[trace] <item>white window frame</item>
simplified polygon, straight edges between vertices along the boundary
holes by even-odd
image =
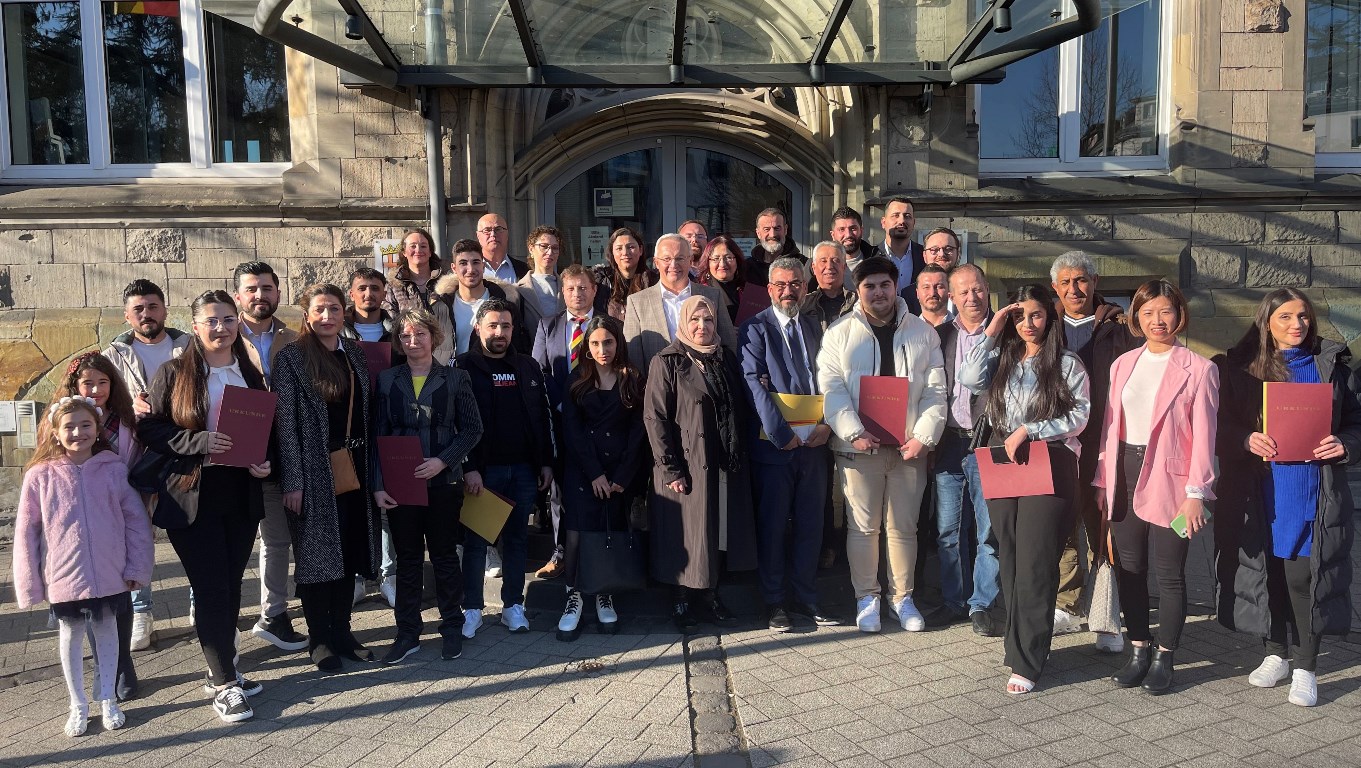
[[[8,78],[0,79],[0,124],[6,127],[6,139],[0,142],[0,183],[47,181],[60,182],[120,181],[150,179],[230,178],[243,180],[276,181],[292,166],[291,162],[234,163],[213,163],[205,20],[199,0],[179,0],[185,70],[186,114],[190,153],[190,162],[141,164],[116,164],[112,162],[112,143],[109,133],[105,53],[101,0],[78,0],[81,8],[81,41],[90,163],[84,164],[18,165],[13,164],[11,140],[7,134],[10,125]],[[43,0],[0,0],[0,6],[39,2]],[[4,35],[0,35],[0,66],[6,60]]]
[[[1059,45],[1059,158],[979,158],[979,177],[984,178],[1002,178],[1022,176],[1049,177],[1070,177],[1124,175],[1160,175],[1169,172],[1169,129],[1173,116],[1171,85],[1172,14],[1169,7],[1175,0],[1160,0],[1158,26],[1159,51],[1157,76],[1158,112],[1156,120],[1158,153],[1146,156],[1084,157],[1080,156],[1081,51],[1082,37]],[[974,86],[973,95],[978,124],[983,125],[987,119],[982,86]],[[1066,14],[1076,13],[1071,3],[1064,0]]]

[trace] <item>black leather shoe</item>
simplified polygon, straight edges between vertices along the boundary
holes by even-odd
[[[1138,646],[1131,643],[1131,654],[1126,664],[1116,673],[1112,677],[1112,681],[1118,686],[1124,688],[1130,688],[1140,685],[1144,680],[1150,669],[1151,645]]]
[[[816,603],[805,603],[791,602],[787,609],[789,614],[810,620],[820,626],[837,626],[843,623],[842,618],[833,613],[822,610]]]
[[[707,617],[716,625],[723,627],[734,627],[738,622],[736,618],[723,603],[719,597],[716,590],[712,590],[705,597],[705,606]]]
[[[407,636],[399,636],[393,643],[382,660],[383,665],[393,665],[401,662],[411,655],[419,651],[420,643],[418,639]]]
[[[1149,693],[1155,695],[1163,694],[1171,688],[1173,680],[1174,651],[1154,648],[1152,656],[1152,660],[1147,672],[1143,679],[1142,688]]]
[[[789,616],[781,605],[769,605],[766,609],[768,620],[768,627],[771,631],[780,632],[785,632],[792,629],[792,623]]]
[[[698,626],[698,621],[691,610],[689,604],[685,602],[678,602],[673,604],[672,618],[676,628],[680,633],[685,634],[693,633]]]
[[[988,611],[982,610],[970,612],[969,618],[972,627],[972,631],[977,635],[984,637],[995,637],[996,633],[991,615]]]

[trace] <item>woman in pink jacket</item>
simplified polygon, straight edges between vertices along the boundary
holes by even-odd
[[[48,425],[24,475],[16,524],[14,552],[14,583],[18,604],[23,609],[47,600],[58,619],[61,659],[70,697],[70,714],[64,730],[69,737],[83,734],[88,726],[89,702],[84,692],[82,640],[87,621],[91,625],[98,680],[96,699],[102,702],[102,719],[106,729],[120,728],[126,721],[115,700],[114,687],[118,659],[117,614],[130,610],[129,592],[150,581],[154,557],[150,522],[140,498],[127,482],[127,468],[100,433],[102,414],[89,398],[63,397],[48,410]]]
[[[1101,434],[1101,449],[1093,485],[1101,490],[1097,502],[1110,521],[1117,556],[1119,598],[1132,648],[1129,660],[1112,678],[1119,687],[1141,686],[1150,693],[1162,694],[1171,687],[1173,676],[1173,658],[1186,617],[1185,564],[1190,538],[1207,524],[1204,501],[1213,499],[1214,455],[1219,382],[1217,369],[1210,361],[1181,345],[1177,338],[1188,324],[1188,306],[1180,291],[1166,280],[1148,281],[1136,291],[1131,304],[1131,332],[1146,339],[1146,344],[1119,357],[1111,368],[1111,388]],[[1156,648],[1149,626],[1148,572],[1151,558],[1159,589],[1159,628]],[[1185,539],[1172,529],[1174,519],[1185,519]],[[1152,557],[1149,550],[1150,539],[1155,542]]]

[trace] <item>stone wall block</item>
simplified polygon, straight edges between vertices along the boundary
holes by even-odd
[[[1259,243],[1263,241],[1265,231],[1263,214],[1239,213],[1192,213],[1192,243],[1196,245],[1252,243]]]
[[[427,165],[423,159],[398,159],[390,158],[382,162],[382,184],[383,196],[387,198],[398,198],[425,197],[428,193]]]
[[[1316,270],[1318,267],[1347,266],[1361,266],[1361,248],[1344,245],[1313,245],[1310,251],[1311,261]]]
[[[341,195],[346,198],[361,198],[380,197],[382,193],[383,160],[374,158],[365,158],[361,159],[341,159]]]
[[[32,323],[32,339],[47,359],[55,362],[63,360],[81,351],[95,347],[98,343],[97,329],[100,313],[99,308],[38,309]]]
[[[9,310],[0,313],[0,340],[26,340],[32,337],[32,326],[35,313],[31,310]]]
[[[33,264],[29,265],[16,265],[9,267],[12,307],[21,309],[59,308],[86,304],[84,268],[77,264]],[[119,297],[122,289],[120,285]]]
[[[1312,268],[1312,284],[1317,287],[1356,287],[1361,286],[1361,266],[1355,265],[1321,265],[1316,261]]]
[[[17,265],[40,264],[49,264],[53,262],[52,231],[43,229],[15,229],[0,231],[0,263]]]
[[[1018,217],[956,217],[949,221],[948,226],[961,234],[970,232],[974,241],[983,243],[1005,241],[1019,241],[1024,239],[1024,221]],[[1361,235],[1360,227],[1357,234]],[[1361,220],[1357,223],[1361,226]]]
[[[425,159],[425,149],[422,135],[400,134],[398,135],[356,135],[355,140],[355,155],[359,158],[408,158]]]
[[[1265,92],[1244,91],[1232,93],[1232,123],[1268,123],[1267,97]]]
[[[301,293],[302,289],[311,284],[320,282],[333,284],[345,288],[349,274],[355,269],[362,266],[371,266],[373,262],[371,256],[367,258],[296,259],[290,260],[290,282],[292,290],[291,295],[296,297]]]
[[[1192,284],[1198,288],[1225,288],[1242,286],[1244,278],[1243,274],[1246,248],[1242,246],[1191,247]]]
[[[1220,72],[1220,89],[1224,91],[1276,91],[1282,89],[1283,77],[1282,67],[1262,67],[1248,66],[1246,67],[1221,67]]]
[[[1338,241],[1338,227],[1336,214],[1332,211],[1294,211],[1266,214],[1266,241],[1273,243],[1333,243]]]
[[[58,229],[52,231],[53,247],[53,262],[58,263],[82,264],[97,262],[106,262],[113,263],[127,261],[124,231],[119,228],[101,228],[99,229]]]
[[[1339,242],[1350,244],[1361,244],[1361,211],[1339,211],[1337,215],[1339,223]]]
[[[372,265],[373,259],[373,240],[378,239],[392,239],[400,236],[401,231],[385,227],[344,227],[337,230],[336,235],[336,246],[337,256],[341,258],[358,259],[367,259]]]
[[[236,249],[214,248],[212,249],[191,249],[185,262],[183,275],[167,275],[169,279],[182,278],[186,279],[203,278],[226,280],[230,283],[230,278],[237,265],[243,262],[256,260],[256,249]]]
[[[19,394],[50,369],[51,364],[33,341],[0,341],[0,400],[8,400],[19,399]]]
[[[161,264],[134,263],[132,264],[92,264],[84,266],[84,274],[86,290],[85,306],[104,307],[121,307],[123,303],[123,292],[127,285],[136,279],[148,279],[165,289],[168,280],[165,266]],[[71,306],[72,301],[57,306]]]
[[[212,277],[178,278],[171,278],[167,280],[166,292],[167,304],[176,307],[187,307],[200,295],[206,291],[213,290],[224,290],[231,293],[233,287],[230,278],[216,275]]]
[[[132,263],[154,263],[183,262],[187,254],[185,229],[130,229],[126,231],[126,242],[127,262]]]
[[[14,300],[11,282],[11,268],[3,265],[0,269],[0,309],[8,309],[14,307]]]
[[[250,227],[205,227],[186,230],[186,244],[189,249],[254,249],[256,245],[256,236],[255,229]]]
[[[396,124],[391,110],[384,112],[358,112],[354,115],[356,135],[391,135],[396,133]]]
[[[1083,214],[1059,216],[1024,216],[1024,237],[1028,240],[1053,241],[1078,240],[1102,240],[1111,239],[1114,228],[1111,216]]]
[[[1191,213],[1159,213],[1151,214],[1114,215],[1114,240],[1178,239],[1189,239],[1191,228]]]
[[[1276,67],[1283,65],[1283,36],[1271,34],[1247,33],[1245,34],[1225,34],[1221,36],[1221,68]]]
[[[1267,245],[1250,248],[1247,254],[1247,273],[1246,286],[1251,287],[1308,287],[1310,276],[1309,247],[1300,245]]]
[[[279,268],[278,262],[299,257],[309,257],[314,258],[329,257],[334,254],[333,234],[329,227],[282,227],[271,229],[260,229],[257,233],[257,258],[270,263],[278,272]]]

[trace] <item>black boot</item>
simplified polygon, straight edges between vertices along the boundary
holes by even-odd
[[[353,634],[351,625],[353,605],[353,580],[348,578],[329,583],[330,589],[332,620],[332,648],[341,657],[358,662],[372,662],[375,658],[373,652],[361,644]]]
[[[309,650],[312,661],[322,672],[333,672],[341,669],[341,660],[330,646],[331,628],[331,601],[327,584],[298,584],[297,589],[309,635]]]
[[[1118,686],[1124,688],[1131,688],[1137,686],[1142,682],[1149,671],[1152,646],[1148,645],[1139,646],[1131,643],[1131,656],[1125,665],[1116,673],[1112,677],[1113,682]]]
[[[1154,650],[1151,664],[1143,681],[1142,688],[1151,694],[1160,695],[1170,690],[1173,681],[1174,663],[1174,652],[1170,650],[1163,650],[1159,648]]]

